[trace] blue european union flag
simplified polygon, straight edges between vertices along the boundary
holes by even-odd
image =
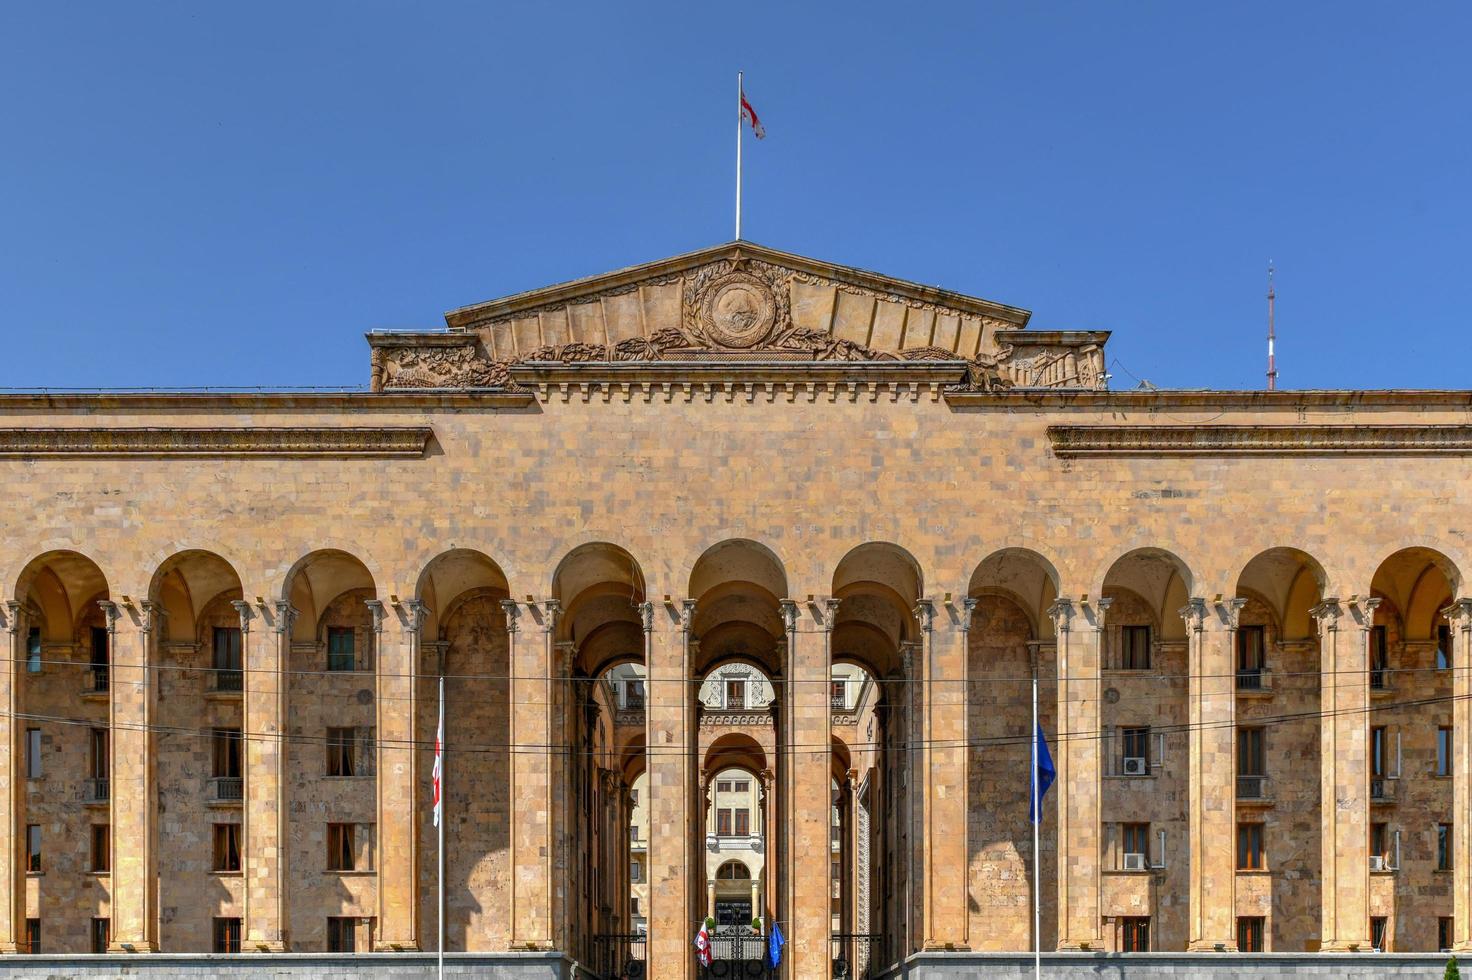
[[[1036,824],[1041,823],[1041,803],[1042,799],[1054,781],[1056,772],[1040,723],[1035,733],[1036,755],[1036,767],[1032,774],[1029,799],[1029,822]]]
[[[782,948],[785,944],[785,939],[778,923],[774,921],[769,936],[768,963],[770,968],[775,969],[779,967],[782,956]]]

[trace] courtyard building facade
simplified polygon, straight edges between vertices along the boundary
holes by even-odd
[[[111,952],[141,970],[174,954],[242,954],[243,971],[313,953],[425,953],[436,949],[436,836],[431,809],[438,678],[445,677],[445,946],[514,974],[555,963],[564,976],[696,977],[692,940],[702,921],[785,937],[783,977],[979,975],[1038,944],[1068,970],[1110,955],[1127,977],[1136,951],[1194,957],[1371,953],[1472,952],[1472,550],[1472,392],[1108,390],[1103,332],[1031,330],[1026,310],[744,243],[734,243],[452,311],[445,330],[368,334],[371,386],[359,393],[0,394],[0,612],[10,652],[0,675],[0,975],[25,976],[27,957]],[[1044,800],[1038,854],[1028,817],[1033,688],[1058,778]],[[1032,931],[1035,867],[1042,928]]]

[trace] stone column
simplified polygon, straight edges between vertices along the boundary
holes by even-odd
[[[791,902],[782,925],[787,944],[785,957],[790,960],[790,976],[820,980],[830,975],[830,929],[831,764],[830,645],[839,600],[830,598],[810,605],[807,616],[793,599],[780,601],[787,633],[787,697],[791,726],[787,735],[789,783],[789,824],[786,868]]]
[[[1236,597],[1209,603],[1205,598],[1191,598],[1180,612],[1186,623],[1188,643],[1189,729],[1189,799],[1188,820],[1189,918],[1188,951],[1236,950],[1235,909],[1236,864],[1235,859],[1235,644],[1240,612],[1247,600]]]
[[[1453,867],[1454,925],[1453,946],[1459,952],[1472,952],[1472,598],[1460,598],[1442,612],[1451,629],[1452,643],[1449,653],[1453,676],[1453,745],[1451,751],[1454,782],[1453,827]]]
[[[23,604],[15,599],[5,603],[5,624],[10,655],[0,667],[0,954],[21,952],[26,917],[25,820],[24,719],[19,717],[23,710],[22,683],[28,654],[26,648],[28,628]]]
[[[1368,647],[1374,611],[1380,599],[1350,597],[1346,622],[1345,609],[1337,598],[1327,598],[1312,610],[1320,632],[1321,747],[1321,807],[1322,887],[1320,893],[1322,922],[1321,949],[1327,952],[1370,948],[1368,916],[1369,873],[1368,834],[1369,824],[1368,691]]]
[[[707,902],[706,917],[711,918],[715,916],[716,904],[716,882],[714,878],[707,879]]]
[[[122,607],[108,600],[100,600],[108,621],[112,662],[110,673],[110,815],[113,849],[111,879],[111,952],[157,952],[157,834],[156,743],[153,727],[156,723],[157,680],[152,663],[155,630],[162,625],[163,610],[149,599]]]
[[[693,962],[690,945],[695,934],[695,924],[689,921],[696,875],[704,873],[693,852],[692,812],[694,800],[691,792],[694,701],[695,693],[689,689],[689,646],[695,601],[684,600],[678,620],[652,603],[641,603],[647,671],[646,690],[646,759],[648,778],[649,941],[647,956],[651,980],[680,980],[690,975]]]
[[[245,600],[233,601],[241,623],[244,682],[243,729],[250,735],[245,740],[245,802],[243,818],[244,934],[241,951],[284,952],[289,948],[286,886],[289,855],[286,800],[288,739],[287,722],[288,675],[292,630],[298,612],[287,600],[276,601],[272,634],[259,636],[252,628],[253,610]]]
[[[921,599],[915,611],[921,627],[922,650],[919,662],[922,685],[924,808],[924,905],[925,949],[969,950],[967,891],[968,853],[967,825],[968,785],[967,642],[975,599],[966,597],[942,619],[937,631],[934,606],[929,599]]]
[[[560,608],[555,599],[539,603],[504,600],[509,639],[511,746],[532,747],[511,753],[511,949],[548,951],[555,948],[556,924],[554,920],[554,859],[557,815],[553,813],[556,776],[552,762],[552,747],[562,735],[556,725],[559,714],[554,682],[555,628]]]
[[[422,619],[422,608],[416,605],[412,611],[400,605],[395,621],[397,627],[385,637],[386,610],[380,600],[364,600],[372,614],[376,683],[375,709],[376,713],[377,867],[378,926],[375,949],[381,951],[417,951],[420,947],[417,889],[418,873],[418,777],[418,757],[416,721],[418,692],[418,628]]]
[[[1054,788],[1058,818],[1058,946],[1059,950],[1103,949],[1100,891],[1100,803],[1101,789],[1100,714],[1102,650],[1105,614],[1112,600],[1101,598],[1094,603],[1059,598],[1048,610],[1056,632],[1058,683],[1058,728],[1053,756],[1056,772]]]

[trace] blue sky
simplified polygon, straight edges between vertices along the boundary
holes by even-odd
[[[770,135],[747,152],[745,237],[761,243],[1030,308],[1034,328],[1110,328],[1114,386],[1261,387],[1264,367],[1265,264],[1278,263],[1280,379],[1283,387],[1469,387],[1464,337],[1472,304],[1469,5],[1120,3],[784,4],[16,3],[0,5],[0,83],[4,145],[0,165],[0,386],[363,385],[368,375],[365,329],[434,327],[455,306],[710,245],[732,237],[734,75],[739,66]]]

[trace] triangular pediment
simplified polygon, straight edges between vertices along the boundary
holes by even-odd
[[[566,360],[568,353],[587,355],[585,359],[617,359],[620,346],[628,352],[649,341],[663,350],[720,353],[735,358],[786,356],[807,357],[836,345],[902,357],[908,352],[967,360],[995,349],[995,331],[1021,329],[1028,323],[1028,310],[742,242],[732,243],[457,309],[445,315],[451,331],[475,332],[495,360],[524,361],[557,350],[556,360]]]

